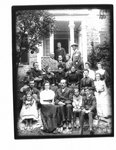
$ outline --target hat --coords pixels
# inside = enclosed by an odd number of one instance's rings
[[[74,43],[70,46],[72,47],[73,46],[78,46],[78,44]]]

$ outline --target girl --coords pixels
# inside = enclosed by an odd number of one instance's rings
[[[37,121],[38,119],[38,113],[36,103],[36,99],[35,101],[34,94],[32,97],[32,93],[28,92],[30,93],[26,93],[28,94],[24,97],[23,102],[22,108],[20,114],[21,122],[25,122],[26,128],[24,129],[32,129],[32,123],[33,121]]]

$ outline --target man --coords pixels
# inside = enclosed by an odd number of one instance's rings
[[[83,75],[85,76],[81,79],[80,84],[80,88],[82,96],[84,94],[86,89],[90,89],[88,90],[94,91],[95,88],[93,79],[92,79],[88,76],[89,74],[89,70],[85,69]]]
[[[61,87],[57,90],[55,99],[55,103],[58,107],[59,109],[59,113],[57,117],[58,121],[61,121],[57,123],[59,124],[57,125],[63,124],[63,129],[67,129],[66,128],[68,124],[68,128],[70,129],[72,128],[71,124],[72,114],[72,90],[71,92],[70,88],[67,87],[67,84],[65,79],[62,79],[60,82]]]
[[[58,58],[58,66],[63,66],[64,72],[66,69],[66,65],[64,61],[63,63],[63,59],[62,55],[59,55]]]
[[[57,71],[58,69],[58,61],[54,59],[54,53],[51,53],[50,56],[49,65],[51,69],[51,71]]]
[[[24,94],[29,93],[27,92],[31,92],[37,99],[39,99],[39,91],[35,86],[34,80],[30,80],[28,85],[24,85],[20,90],[20,92],[22,92]],[[35,95],[36,95],[37,96],[35,96]]]
[[[87,62],[85,64],[85,69],[88,69],[89,71],[89,75],[88,76],[94,80],[95,80],[95,72],[94,71],[90,69],[90,64],[91,63]]]
[[[73,63],[80,58],[78,57],[81,57],[81,53],[77,48],[78,46],[79,45],[75,43],[71,45],[72,48],[74,52],[73,51],[72,59]]]
[[[93,134],[93,116],[95,115],[96,107],[96,99],[92,92],[88,89],[86,89],[85,94],[82,99],[82,108],[80,109],[82,109],[80,117],[80,133],[83,134],[83,127],[84,121],[84,117],[86,114],[89,118],[89,128],[90,134]]]
[[[24,85],[20,90],[20,92],[24,94],[24,97],[23,95],[22,100],[25,99],[25,94],[29,93],[33,93],[32,94],[35,99],[37,103],[39,109],[39,105],[40,101],[39,103],[40,96],[40,92],[39,91],[35,86],[34,80],[32,80],[34,79],[30,80],[28,85]]]
[[[65,78],[65,74],[64,69],[62,65],[61,65],[59,66],[58,67],[58,71],[55,75],[55,82],[58,87],[62,78],[63,80]]]
[[[40,90],[43,84],[43,77],[41,69],[40,71],[39,68],[38,62],[34,62],[33,64],[33,68],[31,68],[30,74],[30,78],[34,78],[36,88],[38,88]]]
[[[69,54],[66,54],[66,64],[65,62],[66,67],[66,71],[69,71],[70,70],[72,65],[72,61]]]
[[[79,80],[81,80],[83,76],[83,72],[84,66],[83,62],[81,58],[81,52],[76,48],[78,48],[78,44],[75,43],[71,45],[74,51],[72,57],[72,62],[76,70],[79,75]]]
[[[58,56],[61,55],[63,59],[63,62],[65,62],[65,59],[66,53],[65,49],[61,47],[61,43],[59,41],[57,44],[57,49],[55,51],[55,58],[58,62]]]

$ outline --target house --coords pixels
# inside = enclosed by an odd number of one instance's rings
[[[67,53],[71,54],[72,56],[73,51],[71,47],[71,44],[75,42],[76,43],[78,43],[78,47],[81,52],[83,61],[86,62],[88,53],[91,52],[92,48],[92,44],[95,46],[105,41],[110,39],[110,14],[107,10],[95,9],[73,9],[75,10],[67,9],[63,9],[59,10],[48,10],[53,16],[54,14],[55,22],[55,29],[54,33],[51,34],[49,38],[44,38],[41,45],[38,47],[39,51],[38,53],[31,54],[30,52],[28,55],[28,64],[31,65],[35,61],[39,62],[40,66],[39,65],[40,69],[43,67],[43,63],[46,63],[46,59],[49,58],[49,54],[54,52],[55,51],[57,42],[61,42],[63,48],[64,47]]]

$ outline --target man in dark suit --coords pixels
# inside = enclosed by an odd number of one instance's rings
[[[85,90],[85,95],[83,95],[82,102],[82,106],[81,111],[82,109],[80,116],[80,133],[83,134],[83,129],[84,119],[85,115],[87,115],[89,119],[89,126],[90,134],[93,134],[93,116],[95,115],[96,111],[96,99],[94,95],[93,96],[93,92],[92,92],[88,89]]]
[[[57,106],[59,111],[58,114],[58,119],[57,117],[58,121],[58,125],[60,126],[60,124],[63,124],[63,129],[67,129],[66,128],[68,124],[68,128],[70,129],[72,128],[71,124],[72,114],[72,100],[73,98],[71,89],[67,87],[67,84],[65,79],[63,79],[60,81],[60,85],[61,87],[57,90],[55,99],[55,103]]]
[[[89,70],[85,69],[83,75],[84,76],[81,80],[80,82],[80,86],[81,94],[83,95],[85,90],[88,89],[92,91],[94,91],[95,88],[93,79],[92,79],[88,76],[89,74]]]
[[[34,62],[33,64],[33,68],[31,68],[30,73],[30,78],[34,78],[36,88],[38,88],[40,90],[43,84],[43,77],[42,72],[39,68],[39,66],[38,62]]]

